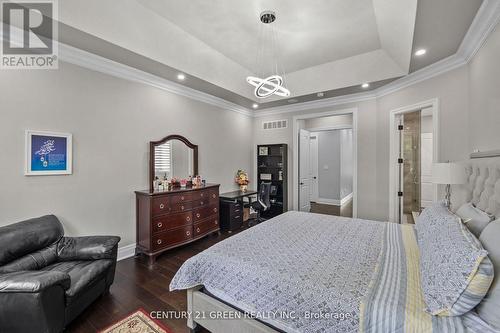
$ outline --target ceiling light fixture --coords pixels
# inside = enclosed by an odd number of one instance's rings
[[[420,49],[415,52],[415,56],[420,56],[425,55],[427,51],[425,50],[427,49]]]
[[[324,97],[324,93],[322,92],[318,92],[317,95],[317,97]]]
[[[182,81],[183,80],[185,79],[185,75],[181,73],[177,75],[177,79]]]
[[[363,83],[361,87],[364,89],[371,87],[370,86],[370,84],[368,83]]]
[[[251,106],[255,109],[256,109],[260,106],[256,103],[255,103]]]
[[[257,66],[262,69],[261,77],[253,76],[248,76],[246,79],[247,83],[255,87],[254,93],[257,98],[265,98],[274,95],[281,97],[290,97],[290,92],[284,85],[284,69],[281,74],[278,69],[278,55],[276,43],[276,32],[271,24],[276,20],[276,14],[272,11],[266,10],[260,14],[260,20],[264,25],[264,27],[270,27],[269,40],[266,44],[265,38],[260,38],[264,41],[261,43],[262,47],[261,51],[257,54]],[[266,71],[264,68],[271,65],[271,71]],[[263,29],[261,29],[261,33],[265,36]],[[270,54],[266,54],[266,51],[270,51]],[[269,43],[270,47],[265,47]]]

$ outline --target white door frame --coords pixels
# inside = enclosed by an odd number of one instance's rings
[[[299,130],[298,121],[307,119],[348,114],[352,114],[353,120],[352,124],[353,136],[353,217],[357,217],[357,158],[358,116],[358,108],[348,108],[346,109],[338,110],[294,116],[292,121],[293,131],[293,172],[292,183],[293,203],[292,210],[299,210],[298,193],[298,188],[299,184],[298,179],[299,175],[298,170],[298,140]],[[307,129],[311,131],[318,131],[318,129]],[[339,127],[332,129],[340,129]]]
[[[396,167],[399,149],[396,134],[396,116],[406,113],[417,111],[427,108],[432,108],[433,138],[433,163],[439,162],[439,98],[429,100],[392,110],[389,114],[390,132],[390,148],[389,171],[389,222],[396,222],[397,211],[397,202],[396,197],[398,181],[398,171]],[[437,185],[434,185],[434,201],[436,201],[438,196],[438,190]]]

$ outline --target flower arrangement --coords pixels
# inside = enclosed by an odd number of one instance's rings
[[[249,183],[250,183],[249,179],[248,174],[246,171],[242,170],[238,170],[236,174],[235,181],[240,187],[240,190],[244,192],[246,191]]]

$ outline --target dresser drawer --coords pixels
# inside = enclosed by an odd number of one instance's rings
[[[218,205],[210,205],[212,206],[205,207],[201,207],[194,210],[193,211],[193,221],[200,221],[209,217],[213,215],[218,215]]]
[[[193,234],[192,225],[187,226],[183,227],[177,229],[166,231],[160,234],[156,235],[152,237],[152,247],[154,251],[167,247],[180,243],[187,241],[193,238]]]
[[[212,204],[208,197],[205,199],[197,199],[193,201],[192,202],[192,207],[195,208],[200,207],[204,207],[209,205]]]
[[[209,198],[211,203],[218,203],[219,199],[219,193],[218,189],[213,189],[209,190]]]
[[[153,233],[156,233],[186,225],[192,225],[192,216],[191,212],[184,212],[186,213],[181,213],[162,216],[154,218],[152,222],[152,227]]]
[[[192,202],[180,202],[178,203],[172,203],[170,206],[170,211],[173,213],[183,212],[188,211],[192,209]]]
[[[215,216],[195,224],[194,227],[194,237],[197,237],[216,230],[219,229],[219,221],[217,216]]]
[[[153,208],[152,206],[153,215],[159,215],[166,214],[170,212],[170,200],[169,196],[161,196],[153,199],[152,202]]]
[[[191,192],[186,192],[186,193],[171,195],[170,198],[170,202],[173,204],[187,202],[193,200],[193,193]]]
[[[195,191],[191,194],[193,194],[193,200],[204,199],[208,201],[210,197],[210,195],[209,190],[198,190],[200,191]]]

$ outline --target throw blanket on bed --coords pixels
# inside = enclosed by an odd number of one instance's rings
[[[444,317],[432,316],[424,311],[425,305],[420,284],[419,259],[419,252],[414,228],[410,225],[402,225],[387,223],[385,230],[384,242],[379,263],[368,294],[361,304],[361,311],[360,332],[378,332],[382,333],[393,332],[413,332],[417,333],[424,332],[444,333],[465,332],[465,327],[462,322],[462,317]]]
[[[472,323],[472,327],[478,327],[478,317],[471,314],[461,317],[435,317],[424,312],[425,304],[420,286],[419,255],[415,232],[412,226],[297,212],[288,212],[225,240],[186,261],[172,280],[170,290],[186,289],[202,285],[214,296],[237,308],[257,316],[261,320],[285,332],[380,332],[384,333],[425,332],[468,332],[462,321]]]

